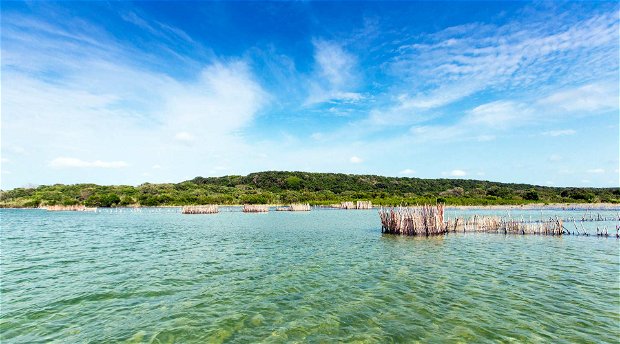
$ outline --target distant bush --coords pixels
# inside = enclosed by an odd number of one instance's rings
[[[568,197],[573,199],[576,200],[581,200],[590,201],[594,199],[595,195],[582,189],[572,189],[568,191],[567,192]]]
[[[464,189],[461,187],[454,187],[456,188],[449,189],[440,193],[439,195],[442,196],[448,196],[459,197],[464,195]]]
[[[538,191],[537,193],[535,190],[528,190],[523,196],[524,199],[527,200],[537,200],[541,199],[539,197]]]

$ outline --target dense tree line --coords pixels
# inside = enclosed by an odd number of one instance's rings
[[[156,206],[202,204],[283,204],[299,202],[308,202],[312,204],[331,204],[343,201],[370,200],[375,204],[388,205],[433,203],[440,202],[456,205],[483,205],[536,203],[603,202],[620,203],[620,188],[563,188],[459,179],[435,179],[403,178],[368,175],[269,171],[250,174],[246,176],[200,177],[176,184],[144,184],[137,186],[105,186],[89,184],[64,185],[60,184],[2,191],[0,197],[0,207],[34,207],[59,204],[67,205],[80,204],[94,207],[139,206]]]

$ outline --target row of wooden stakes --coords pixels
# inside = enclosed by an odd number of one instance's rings
[[[334,207],[342,209],[372,209],[372,202],[370,201],[356,201],[355,203],[350,201],[346,201],[348,202],[343,202],[338,206],[339,205],[334,206]]]
[[[48,206],[44,206],[40,208],[49,211],[79,211],[96,212],[98,208],[94,207],[87,207],[83,205],[52,205]]]
[[[212,214],[219,213],[219,205],[197,205],[195,206],[183,206],[181,210],[181,214]],[[270,209],[268,205],[251,205],[247,204],[243,206],[242,211],[246,213],[258,213],[269,212]],[[308,204],[292,204],[286,207],[280,207],[276,208],[276,211],[310,211],[312,207]]]

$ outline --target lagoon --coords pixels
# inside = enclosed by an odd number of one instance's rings
[[[246,214],[229,207],[214,215],[181,215],[176,208],[139,210],[113,209],[90,213],[0,209],[1,287],[0,340],[5,343],[68,342],[188,343],[307,342],[493,342],[617,343],[620,333],[620,244],[618,239],[576,236],[509,236],[493,234],[454,234],[427,238],[381,235],[377,210],[314,210],[310,212],[277,212]],[[581,217],[583,211],[545,210],[513,210],[513,216],[546,216]],[[448,210],[447,215],[506,214],[506,210]],[[615,234],[615,222],[584,223],[590,232],[605,224]],[[598,212],[617,217],[617,209]]]

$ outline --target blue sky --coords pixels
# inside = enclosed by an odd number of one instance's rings
[[[455,2],[291,2],[2,2],[1,188],[6,189],[33,184],[93,182],[103,184],[139,184],[145,182],[177,182],[199,176],[215,176],[273,170],[356,173],[429,178],[463,178],[557,186],[619,187],[619,6],[617,2]]]

